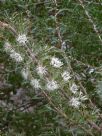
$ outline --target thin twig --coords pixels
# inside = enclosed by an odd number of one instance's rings
[[[17,33],[15,29],[10,25],[4,22],[0,21],[0,28],[6,28],[12,31],[14,35],[18,36],[17,35]]]

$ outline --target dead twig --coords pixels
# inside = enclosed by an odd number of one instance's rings
[[[4,22],[0,21],[0,28],[6,29],[5,28],[10,30],[13,34],[17,36],[17,32],[16,31],[12,26]]]

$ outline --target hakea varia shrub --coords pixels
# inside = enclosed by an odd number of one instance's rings
[[[15,129],[15,124],[12,119],[17,120],[18,123],[20,119],[21,128],[17,123],[17,132],[20,127],[20,132],[23,130],[23,126],[25,123],[25,127],[31,128],[31,126],[35,136],[34,128],[38,128],[37,131],[39,131],[39,124],[41,124],[41,130],[43,131],[51,126],[51,133],[44,134],[43,132],[36,135],[56,135],[55,132],[59,131],[57,135],[63,135],[94,136],[100,136],[102,133],[102,111],[101,113],[102,105],[102,82],[98,74],[102,73],[102,67],[99,68],[98,65],[93,62],[94,60],[98,61],[97,57],[93,55],[95,50],[101,50],[98,39],[102,45],[101,33],[97,30],[102,27],[97,25],[100,24],[98,20],[96,12],[98,13],[98,6],[100,8],[101,3],[84,1],[80,0],[76,1],[66,0],[38,1],[20,1],[20,4],[17,0],[15,1],[9,1],[4,0],[4,4],[11,3],[11,5],[5,5],[4,8],[3,12],[0,23],[0,38],[4,40],[3,49],[9,58],[13,63],[9,63],[16,69],[14,71],[18,73],[22,76],[21,81],[21,88],[15,92],[10,92],[10,96],[9,100],[0,101],[2,107],[6,107],[6,118],[2,117],[3,123],[6,119],[8,121],[2,126],[12,127],[12,122]],[[46,110],[52,112],[46,112],[45,109],[40,108],[40,112],[41,120],[45,116],[44,123],[47,125],[43,127],[43,123],[39,122],[39,117],[34,108],[38,106],[36,101],[42,101],[43,106]],[[14,116],[15,111],[19,112],[19,113],[24,115],[23,112],[30,112],[28,113],[31,117],[31,124],[29,124],[29,119],[24,123],[21,118],[16,118],[16,113]],[[53,134],[52,123],[49,123],[49,118],[55,121],[54,130]],[[64,130],[69,132],[68,134],[60,134],[60,128]],[[8,130],[11,131],[10,135],[13,135],[14,130],[11,128]],[[24,129],[24,134],[21,135],[34,135],[29,133],[26,134]],[[94,7],[94,3],[97,6],[96,10]],[[45,113],[52,114],[51,117]],[[36,112],[37,120],[34,117]],[[12,117],[9,120],[10,113]],[[9,9],[13,9],[14,13]],[[81,56],[82,59],[77,60]],[[34,114],[29,114],[34,111]],[[94,23],[95,20],[98,24]],[[16,77],[13,78],[17,81]],[[21,89],[23,85],[24,89]],[[44,104],[42,99],[42,98],[44,99]],[[31,125],[33,121],[34,125]],[[57,122],[59,126],[57,128]],[[6,6],[7,10],[6,11],[5,7]],[[7,70],[8,74],[10,72]],[[27,85],[27,90],[25,89]],[[2,123],[0,123],[1,128]],[[41,97],[41,100],[38,98]],[[1,5],[2,0],[0,2]],[[96,48],[96,46],[100,48]],[[28,127],[26,123],[28,123]],[[1,65],[0,68],[1,71]]]
[[[93,83],[93,79],[92,75],[96,72],[95,68],[82,63],[80,61],[74,60],[70,53],[66,52],[65,51],[65,47],[66,43],[62,40],[62,48],[57,48],[53,46],[51,46],[47,44],[42,41],[38,41],[30,36],[28,38],[27,33],[24,33],[19,30],[18,31],[19,33],[14,34],[13,39],[13,43],[10,38],[6,39],[3,46],[4,52],[6,52],[9,57],[13,62],[17,64],[16,67],[18,66],[20,70],[19,72],[22,76],[24,85],[27,84],[34,92],[35,93],[29,92],[28,93],[32,100],[34,96],[37,92],[37,94],[42,94],[42,96],[48,100],[48,106],[51,110],[57,112],[60,117],[64,117],[64,119],[66,119],[64,123],[68,122],[70,124],[79,124],[79,128],[83,129],[84,128],[88,128],[87,133],[90,134],[90,128],[94,128],[98,129],[97,122],[98,120],[99,122],[100,111],[97,107],[92,101],[92,97],[88,92],[86,84],[87,76],[89,76],[90,83]],[[78,72],[74,70],[74,65],[78,66],[82,66],[84,67],[81,69],[79,69],[79,74]],[[101,93],[101,89],[98,89],[98,94],[102,97]],[[75,126],[71,127],[75,130],[77,126],[73,127]],[[101,87],[101,85],[98,85],[97,88]],[[101,131],[100,127],[98,131],[100,132]],[[80,123],[84,125],[81,127]],[[72,63],[75,62],[75,64]],[[83,72],[82,70],[84,68]],[[88,126],[85,125],[88,124]]]
[[[25,34],[19,34],[15,39],[16,43],[17,44],[13,45],[9,42],[5,42],[4,47],[5,52],[8,54],[11,59],[17,63],[21,64],[22,68],[21,70],[21,74],[24,79],[24,80],[28,81],[31,86],[36,90],[40,91],[44,91],[47,93],[57,93],[57,95],[60,95],[60,93],[64,93],[68,98],[68,105],[73,107],[74,108],[80,108],[81,105],[83,105],[84,101],[87,100],[87,96],[83,93],[80,87],[76,82],[74,78],[74,74],[71,68],[70,61],[70,57],[67,57],[62,49],[58,49],[54,47],[49,47],[47,44],[46,46],[42,45],[40,47],[41,52],[37,52],[35,49],[38,48],[38,44],[32,42],[34,41],[29,41],[29,40]],[[29,45],[32,44],[32,46]],[[21,47],[21,51],[20,49]],[[22,49],[23,47],[23,51]]]

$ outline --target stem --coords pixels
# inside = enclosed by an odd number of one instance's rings
[[[16,35],[17,37],[17,33],[15,29],[10,25],[1,21],[0,22],[0,28],[6,28],[12,31],[15,37]]]

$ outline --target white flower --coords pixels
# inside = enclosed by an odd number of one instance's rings
[[[71,79],[70,73],[67,71],[65,71],[61,74],[64,81],[69,81],[67,80]]]
[[[32,87],[34,87],[36,89],[40,89],[41,87],[38,79],[32,79],[30,83]]]
[[[22,76],[25,80],[27,80],[29,75],[29,71],[27,67],[26,70],[24,67],[21,72]]]
[[[16,53],[13,49],[10,55],[10,57],[16,61],[17,62],[22,62],[23,60],[23,59],[19,53]]]
[[[56,68],[58,68],[62,66],[63,65],[63,61],[62,63],[58,58],[54,57],[52,57],[50,64],[51,65]]]
[[[77,93],[78,87],[74,82],[71,87],[70,88],[70,89],[73,94]]]
[[[70,101],[71,106],[76,107],[74,108],[79,108],[79,107],[81,103],[79,100],[80,99],[76,97],[72,97]]]
[[[48,90],[52,91],[56,89],[58,89],[59,86],[58,85],[56,81],[52,80],[53,81],[48,81],[48,82],[46,86]]]
[[[88,99],[86,95],[84,97],[83,94],[80,90],[79,96],[77,97],[72,97],[70,101],[70,104],[76,108],[80,108],[78,107],[80,106],[82,101],[84,101]]]
[[[45,75],[47,73],[47,69],[46,68],[42,66],[38,66],[36,69],[37,73],[40,75]]]
[[[15,60],[17,62],[22,62],[23,60],[23,59],[19,53],[16,53],[14,49],[12,49],[12,45],[11,47],[10,43],[6,42],[4,45],[4,50],[8,53],[9,53],[11,58]]]
[[[13,49],[12,48],[9,42],[5,42],[4,46],[4,50],[7,52],[9,52]]]
[[[24,34],[19,35],[21,34],[19,34],[16,40],[21,44],[24,44],[28,41],[26,35]]]

